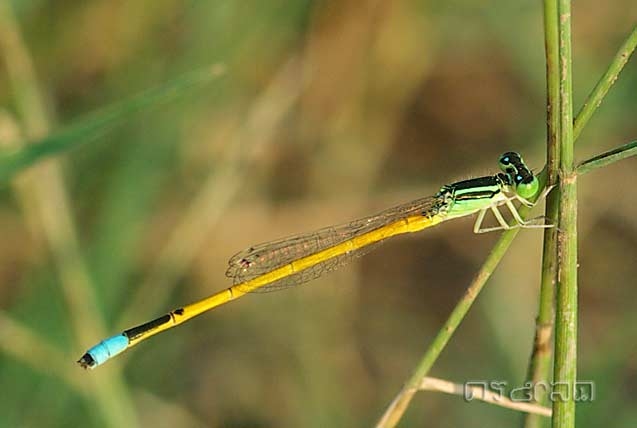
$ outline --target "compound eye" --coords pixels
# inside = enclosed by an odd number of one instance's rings
[[[505,170],[505,172],[512,175],[515,174],[516,171],[514,167],[507,167]]]
[[[539,189],[539,182],[536,177],[532,177],[531,180],[526,183],[519,183],[517,186],[517,191],[518,195],[526,199],[529,199],[533,197],[538,193]]]
[[[521,159],[519,155],[515,152],[507,152],[503,154],[502,154],[500,158],[500,162],[502,165],[506,165],[515,164],[515,163],[520,161]]]

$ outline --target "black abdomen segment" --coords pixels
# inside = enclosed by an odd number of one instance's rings
[[[138,336],[156,328],[160,326],[172,322],[172,314],[167,314],[148,322],[124,331],[123,334],[130,340],[134,340]]]

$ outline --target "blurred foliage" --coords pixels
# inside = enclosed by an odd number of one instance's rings
[[[394,396],[484,258],[496,236],[472,236],[470,220],[459,220],[417,236],[395,239],[353,265],[298,289],[244,298],[144,344],[94,372],[84,373],[72,363],[92,344],[76,336],[84,324],[103,322],[109,334],[226,287],[225,262],[233,253],[251,244],[348,220],[406,200],[435,193],[441,184],[493,171],[499,153],[517,149],[536,170],[543,165],[545,122],[542,17],[538,2],[308,1],[72,1],[14,0],[15,15],[37,75],[53,133],[78,124],[80,117],[201,68],[223,63],[227,77],[167,104],[128,117],[126,123],[59,157],[88,281],[99,303],[88,319],[78,319],[64,290],[54,251],[44,238],[34,200],[54,219],[63,211],[25,186],[30,170],[0,188],[0,381],[0,427],[113,426],[102,407],[110,396],[94,392],[122,369],[123,387],[140,426],[371,426]],[[612,415],[615,428],[637,424],[636,310],[637,196],[629,184],[637,180],[636,160],[628,160],[580,178],[581,378],[597,382],[596,401],[578,407],[580,426],[600,427]],[[457,382],[480,379],[505,380],[513,387],[522,384],[531,347],[538,293],[541,233],[523,232],[431,374]],[[574,3],[575,103],[584,99],[637,19],[637,4],[629,0],[607,4],[586,0]],[[578,142],[580,160],[635,138],[637,78],[633,59]],[[510,426],[520,419],[515,412],[433,393],[421,393],[406,414],[403,426]],[[3,54],[0,72],[0,144],[28,134],[19,96],[9,79],[10,58]]]

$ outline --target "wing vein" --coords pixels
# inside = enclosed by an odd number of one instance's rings
[[[235,286],[244,283],[274,270],[290,264],[296,260],[315,254],[326,249],[343,243],[355,237],[395,222],[403,218],[415,215],[432,215],[437,212],[439,199],[434,197],[427,197],[393,207],[376,214],[339,225],[328,227],[311,232],[256,245],[239,252],[229,259],[226,275],[232,279]],[[265,292],[273,291],[301,284],[316,278],[327,272],[334,270],[377,247],[383,240],[333,256],[311,266],[252,291]]]

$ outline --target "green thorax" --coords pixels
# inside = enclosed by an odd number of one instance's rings
[[[499,164],[502,172],[495,175],[482,177],[461,181],[443,186],[436,196],[441,200],[445,201],[440,210],[447,218],[463,217],[491,207],[500,205],[513,198],[528,200],[536,196],[539,190],[539,183],[537,179],[523,161],[520,155],[514,152],[507,152],[500,157]]]

